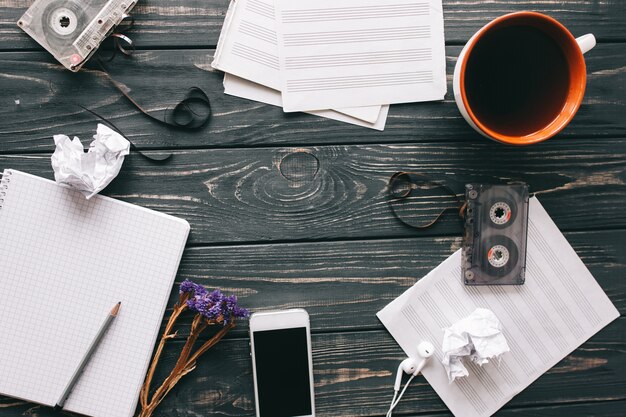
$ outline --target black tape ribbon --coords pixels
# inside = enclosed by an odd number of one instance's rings
[[[134,99],[129,94],[130,89],[124,84],[114,79],[106,68],[105,63],[114,59],[118,51],[129,58],[134,53],[135,45],[133,41],[123,33],[133,28],[134,20],[132,16],[126,15],[111,37],[114,44],[110,57],[105,57],[99,53],[94,58],[100,68],[92,70],[98,71],[104,75],[118,91],[140,111],[145,115],[158,122],[173,127],[192,130],[201,128],[207,123],[212,113],[209,97],[200,87],[191,87],[187,92],[184,98],[172,107],[165,108],[161,117],[157,117],[154,113],[148,112]],[[89,109],[79,106],[104,121],[131,142],[131,148],[150,160],[160,162],[168,159],[173,155],[170,153],[155,155],[143,153],[111,122]]]
[[[464,210],[465,206],[458,196],[450,187],[443,183],[438,181],[434,181],[424,174],[413,172],[407,172],[403,171],[394,173],[390,178],[387,185],[389,204],[394,217],[406,225],[416,229],[426,229],[436,224],[447,211],[452,210],[458,211],[460,216],[464,218]],[[453,198],[457,205],[453,207],[444,207],[440,210],[436,211],[435,215],[429,217],[426,221],[418,223],[412,222],[405,219],[398,212],[399,206],[405,202],[409,202],[411,197],[415,197],[419,190],[433,190],[440,189]]]

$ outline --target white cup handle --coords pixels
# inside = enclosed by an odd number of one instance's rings
[[[592,34],[587,34],[576,38],[576,40],[583,54],[585,54],[596,46],[596,40],[594,35]]]

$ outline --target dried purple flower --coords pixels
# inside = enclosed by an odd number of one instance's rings
[[[180,294],[189,294],[189,298],[185,301],[189,309],[196,312],[211,321],[221,322],[225,325],[233,321],[237,318],[245,318],[249,316],[248,310],[239,306],[236,295],[224,296],[221,291],[217,289],[209,293],[203,286],[196,284],[189,280],[185,280],[180,286]]]
[[[195,296],[202,295],[206,294],[207,290],[204,286],[197,284],[187,279],[181,283],[179,291],[180,294],[186,294],[188,293]]]
[[[211,302],[216,303],[218,303],[222,301],[224,297],[220,290],[218,289],[215,290],[209,294],[208,298],[209,298]]]
[[[215,303],[207,309],[204,310],[201,314],[210,320],[219,320],[219,319],[222,314],[221,304],[219,303]]]

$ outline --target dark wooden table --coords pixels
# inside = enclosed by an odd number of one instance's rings
[[[453,101],[451,85],[445,102],[392,106],[384,133],[301,114],[283,114],[282,109],[223,95],[222,75],[209,68],[228,0],[141,0],[135,10],[136,26],[129,34],[139,46],[133,59],[115,59],[109,69],[144,107],[154,112],[178,100],[191,85],[203,88],[211,98],[214,114],[206,129],[188,133],[159,125],[138,112],[100,74],[86,69],[75,75],[62,68],[14,24],[32,0],[15,0],[0,2],[0,169],[14,168],[51,178],[52,135],[61,133],[89,140],[98,120],[75,104],[90,108],[115,123],[142,151],[175,153],[169,164],[155,165],[134,152],[127,159],[120,175],[104,194],[187,219],[193,227],[177,280],[191,279],[238,294],[243,304],[253,309],[305,307],[312,316],[317,411],[320,416],[383,416],[387,409],[397,366],[404,355],[374,314],[459,247],[462,223],[452,214],[432,229],[417,233],[394,219],[385,200],[386,181],[397,170],[414,170],[459,182],[525,179],[622,314],[626,311],[626,1],[444,1],[449,81],[455,60],[466,40],[487,21],[507,12],[529,9],[547,13],[562,21],[577,36],[593,31],[600,44],[587,55],[589,77],[585,101],[574,121],[560,135],[540,145],[518,149],[487,141],[473,132],[460,116]],[[626,319],[619,318],[513,399],[499,415],[592,415],[615,416],[626,414]],[[198,368],[179,385],[162,404],[157,416],[254,416],[253,392],[246,322],[202,359]],[[397,415],[448,415],[447,408],[421,377],[397,409]],[[52,416],[49,409],[9,398],[0,398],[0,416]],[[163,376],[182,342],[175,340],[159,373]]]

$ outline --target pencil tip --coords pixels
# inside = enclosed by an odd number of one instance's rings
[[[113,316],[117,316],[117,315],[119,311],[121,306],[121,302],[118,302],[112,309],[110,314]]]

